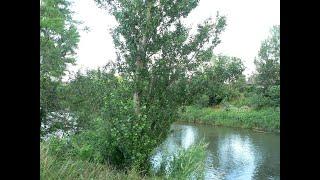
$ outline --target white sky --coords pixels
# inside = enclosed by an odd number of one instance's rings
[[[234,56],[241,58],[246,66],[245,74],[249,76],[255,69],[253,61],[258,52],[262,40],[268,37],[270,28],[274,25],[280,25],[280,0],[200,0],[199,4],[189,15],[187,22],[191,27],[195,27],[205,19],[209,17],[215,18],[216,12],[219,11],[220,15],[225,15],[227,19],[227,24],[226,29],[221,36],[221,43],[214,49],[214,53],[221,53],[225,55]],[[74,19],[83,21],[84,25],[90,28],[89,32],[80,31],[80,40],[77,53],[77,65],[69,68],[70,71],[74,72],[77,70],[93,69],[106,64],[107,62],[115,59],[115,51],[110,33],[109,28],[113,27],[116,23],[115,19],[104,10],[98,8],[93,0],[73,0],[72,10],[75,12]]]

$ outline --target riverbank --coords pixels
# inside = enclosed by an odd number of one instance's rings
[[[130,171],[126,173],[115,169],[110,166],[92,162],[82,160],[74,159],[68,158],[70,159],[61,159],[54,155],[50,155],[48,152],[49,148],[48,144],[41,143],[40,148],[40,179],[83,179],[95,179],[100,180],[110,179],[115,180],[130,179],[134,180],[147,179],[151,179],[155,180],[161,178],[153,177],[142,177],[138,172],[134,171]]]
[[[231,108],[227,109],[219,108],[203,108],[192,106],[187,106],[184,112],[180,112],[180,118],[179,122],[189,122],[202,124],[206,124],[218,126],[232,127],[237,128],[244,128],[262,132],[280,132],[280,113],[279,109],[269,108],[265,108],[260,110],[256,110],[248,108]]]
[[[67,154],[71,152],[63,153],[52,153],[52,148],[58,148],[48,142],[42,142],[40,145],[40,179],[77,179],[84,180],[89,179],[106,180],[104,179],[117,180],[127,179],[134,180],[156,180],[165,179],[172,180],[181,178],[182,179],[190,179],[191,176],[201,179],[204,175],[205,157],[205,150],[207,146],[206,144],[200,142],[191,146],[187,149],[180,149],[174,157],[169,163],[169,167],[171,167],[171,173],[167,174],[163,171],[165,170],[161,168],[156,172],[152,173],[148,173],[148,175],[144,175],[135,170],[131,170],[125,171],[117,169],[109,165],[88,160],[82,160]],[[167,161],[160,163],[160,167],[165,167],[165,163],[168,163]]]

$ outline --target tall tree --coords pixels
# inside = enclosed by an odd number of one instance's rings
[[[55,111],[59,109],[59,104],[57,92],[59,86],[67,64],[75,62],[75,50],[79,41],[79,34],[76,27],[77,22],[72,19],[72,13],[70,10],[70,3],[66,0],[41,0],[40,3],[40,101],[41,121],[43,124],[47,124],[48,117],[48,113]]]
[[[237,91],[236,87],[240,81],[243,81],[243,72],[246,68],[240,58],[221,55],[218,56],[215,56],[212,60],[212,65],[207,68],[204,74],[207,82],[207,89],[206,93],[210,99],[210,105],[216,104],[220,103],[223,99],[232,97],[235,91]]]
[[[258,55],[259,56],[255,59],[255,63],[257,70],[256,81],[257,85],[258,85],[262,86],[264,90],[262,91],[266,92],[271,86],[275,86],[280,85],[280,25],[277,25],[272,27],[270,32],[271,34],[272,35],[262,42]]]
[[[255,59],[255,63],[257,72],[254,76],[254,81],[256,86],[255,93],[256,98],[253,98],[253,104],[258,108],[265,106],[271,106],[278,107],[280,104],[280,24],[272,27],[270,31],[270,35],[267,39],[262,42],[258,55],[259,56]]]
[[[189,29],[184,26],[181,20],[187,17],[190,12],[198,5],[198,0],[184,1],[158,0],[95,0],[100,6],[108,9],[118,22],[118,26],[113,30],[113,40],[118,52],[119,73],[131,82],[132,86],[132,99],[134,108],[135,124],[140,129],[131,142],[138,144],[133,148],[123,147],[124,139],[118,141],[124,156],[130,155],[136,158],[139,166],[148,164],[148,156],[153,148],[155,148],[166,136],[169,130],[170,124],[175,120],[177,108],[185,101],[186,88],[188,76],[195,72],[197,68],[202,62],[210,60],[213,48],[220,43],[219,36],[224,29],[225,25],[225,18],[217,16],[216,21],[209,19],[199,26],[195,35],[189,35]],[[116,137],[120,139],[125,136],[119,132]],[[123,120],[124,126],[130,126],[131,124]],[[143,154],[139,156],[136,154]]]

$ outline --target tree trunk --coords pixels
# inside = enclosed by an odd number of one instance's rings
[[[138,47],[138,56],[136,60],[136,80],[135,84],[136,84],[134,95],[133,94],[134,106],[136,115],[139,115],[141,111],[140,112],[141,100],[141,96],[143,87],[142,86],[142,73],[144,66],[142,59],[144,56],[144,48],[146,43],[145,36],[143,36],[142,40],[139,46]]]
[[[133,97],[135,113],[136,115],[140,115],[141,111],[140,112],[141,106],[141,102],[142,88],[143,90],[142,84],[143,86],[142,79],[142,72],[144,67],[143,58],[145,58],[146,35],[147,34],[143,34],[142,39],[139,40],[138,49],[137,47],[138,55],[136,61],[136,80],[135,85],[136,83],[135,91]],[[146,4],[147,8],[147,23],[149,18],[150,20],[150,13],[151,5],[147,0]]]
[[[134,106],[136,116],[137,115],[141,114],[140,113],[140,99],[139,92],[136,91],[133,96]]]

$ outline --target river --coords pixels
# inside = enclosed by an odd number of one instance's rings
[[[155,170],[160,163],[163,149],[165,149],[167,153],[173,153],[182,148],[187,148],[191,145],[203,139],[208,144],[206,154],[206,158],[205,179],[212,180],[218,179],[229,180],[253,180],[264,179],[262,180],[280,179],[280,135],[273,133],[263,133],[245,129],[236,129],[232,128],[218,127],[207,125],[190,124],[184,123],[176,123],[171,126],[173,131],[163,144],[154,155],[152,160]]]

